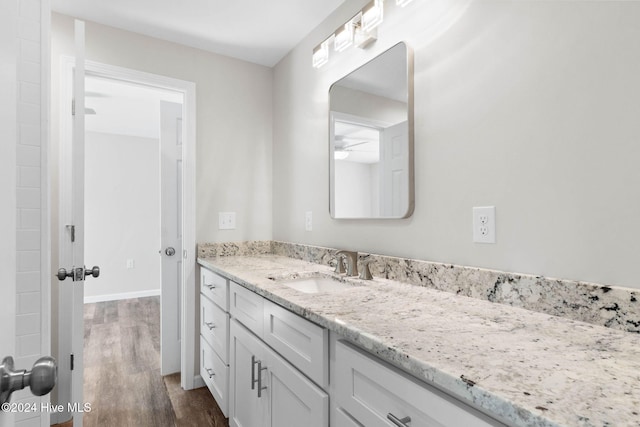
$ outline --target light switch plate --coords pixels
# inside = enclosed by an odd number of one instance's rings
[[[236,212],[219,212],[219,229],[223,230],[236,229]]]
[[[473,207],[473,241],[477,243],[487,243],[492,244],[496,243],[496,229],[495,210],[495,206],[488,206],[484,207]]]

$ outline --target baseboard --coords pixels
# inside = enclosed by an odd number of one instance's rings
[[[199,388],[207,386],[206,385],[201,375],[196,375],[194,378],[194,389]]]
[[[114,294],[91,296],[84,296],[84,304],[91,303],[110,301],[128,299],[148,297],[161,295],[160,289],[155,289],[157,290],[152,290],[132,292]]]

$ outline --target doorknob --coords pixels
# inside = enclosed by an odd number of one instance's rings
[[[165,254],[169,256],[173,256],[175,253],[175,249],[173,247],[169,247],[165,249]]]
[[[41,358],[36,361],[31,371],[22,370],[18,371],[14,371],[14,362],[12,357],[10,356],[4,358],[0,367],[0,405],[9,402],[12,392],[21,390],[28,386],[30,387],[32,393],[37,396],[41,396],[47,394],[54,388],[57,378],[57,364],[54,358],[47,356]]]
[[[59,280],[59,281],[63,281],[68,277],[69,277],[73,278],[74,274],[73,270],[67,272],[67,270],[63,268],[60,268],[57,273],[56,275]]]
[[[64,281],[68,277],[72,278],[73,281],[82,281],[85,277],[90,275],[95,278],[99,277],[100,273],[100,269],[98,266],[94,266],[92,269],[78,268],[73,267],[70,271],[65,270],[67,269],[61,268],[59,269],[56,275],[60,281]]]
[[[100,273],[100,268],[97,266],[93,266],[93,268],[91,269],[85,269],[84,274],[85,277],[90,275],[95,278],[99,277]]]

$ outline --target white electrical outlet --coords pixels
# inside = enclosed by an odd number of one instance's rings
[[[131,269],[135,268],[135,261],[132,259],[127,259],[126,262],[126,267],[127,269]]]
[[[219,212],[219,230],[228,230],[236,228],[236,212]]]
[[[308,231],[312,231],[312,226],[313,222],[312,215],[312,211],[307,211],[305,214],[305,230]]]
[[[496,242],[496,231],[495,210],[495,206],[489,206],[485,207],[473,207],[473,241],[479,243],[488,243],[492,244]]]

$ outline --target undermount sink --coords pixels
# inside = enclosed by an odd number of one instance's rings
[[[304,293],[314,294],[324,292],[334,292],[349,289],[354,287],[354,285],[329,275],[325,275],[321,273],[315,273],[294,277],[289,277],[277,278],[271,277],[269,278],[288,287]]]

